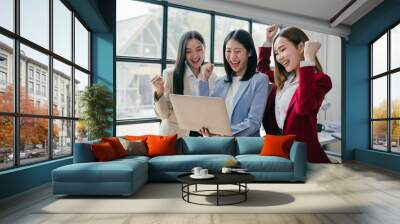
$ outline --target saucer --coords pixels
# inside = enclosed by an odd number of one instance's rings
[[[211,174],[203,175],[196,175],[192,174],[191,176],[190,174],[190,178],[197,179],[210,179],[215,177],[215,176]]]

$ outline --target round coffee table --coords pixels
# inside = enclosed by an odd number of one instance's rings
[[[219,173],[213,174],[215,177],[211,179],[194,179],[190,177],[191,173],[187,174],[178,175],[177,180],[182,183],[182,199],[187,202],[190,203],[202,205],[217,205],[217,206],[238,204],[247,200],[247,193],[249,190],[246,184],[255,180],[255,178],[253,175],[246,173],[231,173],[225,174]],[[197,203],[190,200],[190,196],[216,197],[216,204],[209,204]],[[239,200],[229,203],[221,203],[221,197],[231,197],[234,196],[240,196]],[[198,190],[196,185],[216,185],[216,190]],[[238,186],[237,190],[228,190],[220,189],[220,185],[234,185]],[[194,186],[192,185],[196,186],[194,191],[190,191],[190,186]],[[215,194],[205,194],[210,192],[215,192]]]

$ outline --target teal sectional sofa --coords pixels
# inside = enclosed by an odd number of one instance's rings
[[[54,194],[83,195],[132,195],[143,185],[149,181],[155,182],[168,181],[176,181],[176,177],[181,174],[190,172],[192,168],[198,166],[209,169],[210,172],[219,172],[228,160],[235,159],[242,168],[247,168],[250,173],[254,175],[259,182],[302,182],[306,181],[307,152],[305,144],[300,142],[294,142],[290,152],[290,159],[273,156],[258,156],[263,145],[263,137],[202,137],[185,137],[177,140],[177,155],[151,157],[141,156],[128,156],[121,159],[105,162],[96,162],[89,145],[100,142],[96,141],[75,144],[74,163],[52,170],[52,185]]]

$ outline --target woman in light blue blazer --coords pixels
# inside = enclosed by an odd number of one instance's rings
[[[223,47],[224,64],[226,75],[220,78],[215,81],[214,89],[210,92],[208,82],[208,77],[206,76],[199,83],[199,95],[205,96],[220,97],[224,98],[227,108],[228,114],[230,119],[233,136],[260,136],[260,131],[264,110],[267,102],[268,94],[268,77],[261,73],[256,73],[257,60],[257,56],[253,40],[250,34],[244,30],[236,30],[229,33],[225,39]],[[206,128],[202,131],[204,135],[211,135]]]

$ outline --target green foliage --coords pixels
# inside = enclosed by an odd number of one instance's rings
[[[100,84],[95,84],[90,87],[86,87],[80,94],[80,101],[79,105],[82,109],[82,115],[81,117],[85,122],[88,128],[89,135],[89,139],[96,139],[102,137],[109,136],[109,134],[106,130],[112,125],[113,96],[111,91],[105,86]]]

